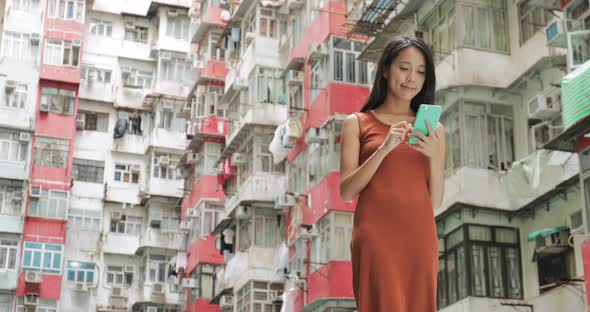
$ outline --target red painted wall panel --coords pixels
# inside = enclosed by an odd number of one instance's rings
[[[84,31],[84,24],[76,21],[70,21],[58,19],[48,18],[46,17],[45,29],[46,33],[48,33],[57,31],[61,31],[67,33],[75,33],[82,34]]]
[[[39,298],[43,299],[54,300],[60,300],[60,292],[62,284],[62,275],[58,275],[42,274],[42,281],[40,286],[36,287],[39,292]],[[25,288],[25,272],[20,272],[19,278],[16,291],[16,295],[20,297],[24,296],[26,293],[28,288]]]
[[[30,241],[41,242],[62,243],[65,241],[66,233],[66,221],[64,220],[48,219],[36,217],[31,217],[27,216],[25,220],[24,232],[25,240]]]
[[[350,261],[329,261],[329,263],[323,266],[318,270],[310,274],[308,280],[309,282],[307,304],[311,303],[318,299],[327,298],[348,298],[353,299],[354,297],[352,286],[352,266]]]
[[[209,304],[209,299],[197,299],[191,304],[190,305],[187,310],[189,312],[220,312],[222,311],[220,306],[218,305],[213,305]]]
[[[206,12],[204,13],[202,18],[204,23],[220,25],[221,26],[226,24],[228,22],[221,19],[221,14],[223,10],[222,8],[218,7],[210,6],[212,7],[208,7]]]
[[[201,78],[213,79],[223,81],[227,75],[228,71],[224,61],[222,60],[210,59],[212,60],[208,60],[205,66],[201,72]]]
[[[208,236],[207,237],[199,238],[191,243],[190,247],[187,251],[187,266],[186,271],[189,275],[195,267],[201,264],[224,264],[224,258],[216,248],[215,244],[218,237]]]
[[[193,186],[191,194],[183,199],[182,208],[182,220],[185,220],[186,213],[186,209],[195,208],[201,199],[218,199],[223,201],[224,197],[223,190],[221,186],[217,184],[217,176],[202,176]]]
[[[581,247],[582,249],[582,259],[583,263],[584,277],[586,289],[590,289],[590,239],[586,238],[583,242]],[[586,298],[587,302],[590,302],[590,292],[586,292]],[[588,305],[587,311],[590,312],[590,305]]]

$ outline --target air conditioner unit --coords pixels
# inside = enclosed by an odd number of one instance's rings
[[[13,92],[16,86],[16,81],[12,80],[6,80],[5,84],[5,88],[6,92],[10,93]]]
[[[535,125],[531,127],[531,131],[532,141],[535,145],[536,148],[542,148],[546,144],[553,139],[560,133],[563,128],[561,127],[552,126],[550,122],[545,121]]]
[[[151,307],[147,307],[147,312],[157,312],[157,307],[155,307],[149,306]]]
[[[244,40],[246,44],[250,44],[252,41],[256,36],[257,35],[253,32],[246,32],[245,36],[245,40]]]
[[[168,61],[172,59],[172,53],[170,52],[164,51],[163,53],[162,51],[161,59],[164,60]]]
[[[162,219],[162,214],[158,212],[154,213],[150,213],[150,226],[155,227],[159,227],[161,223]]]
[[[193,62],[193,66],[198,69],[200,69],[204,68],[204,61],[200,60],[194,60]]]
[[[30,40],[33,43],[38,43],[40,40],[40,34],[38,33],[31,33]]]
[[[528,102],[529,114],[529,119],[548,119],[560,113],[561,107],[561,88],[552,87],[539,93],[535,96]]]
[[[305,226],[301,226],[299,232],[299,238],[304,239],[310,239],[317,236],[318,235],[316,226],[317,225],[313,224],[309,226],[312,227],[308,230]]]
[[[314,42],[309,46],[308,53],[308,58],[312,60],[316,60],[324,56],[327,56],[328,52],[326,44]]]
[[[197,281],[196,279],[188,278],[184,278],[182,281],[182,286],[185,288],[197,288]]]
[[[568,230],[562,230],[543,237],[543,235],[538,235],[536,239],[536,247],[535,252],[538,254],[557,254],[562,252],[570,248],[568,241],[570,234]]]
[[[287,0],[287,7],[290,9],[294,9],[301,8],[304,4],[304,0]]]
[[[246,163],[246,159],[244,155],[240,153],[233,153],[231,156],[231,161],[232,165],[241,165]]]
[[[49,103],[45,103],[41,102],[40,105],[39,111],[45,113],[49,112],[50,108]]]
[[[42,282],[42,276],[40,272],[27,271],[25,274],[25,282],[28,283],[35,283],[37,284]]]
[[[74,39],[72,42],[72,46],[78,46],[78,48],[81,44],[81,40],[77,39]]]
[[[167,100],[163,101],[162,105],[163,109],[172,110],[174,106],[172,101],[170,100]]]
[[[84,282],[76,282],[73,289],[76,291],[81,292],[87,292],[88,290],[88,285]]]
[[[170,16],[177,16],[178,14],[178,13],[177,9],[175,9],[169,8],[167,11],[167,15]]]
[[[187,164],[195,164],[197,163],[199,158],[197,153],[191,152],[187,154],[186,161]]]
[[[126,297],[125,289],[122,287],[112,287],[110,295],[111,297],[122,298]]]
[[[152,287],[152,295],[161,295],[165,293],[165,289],[164,284],[160,283],[154,283]]]
[[[39,187],[30,186],[29,194],[30,198],[40,198],[41,192],[41,188]]]
[[[36,306],[38,303],[38,296],[35,294],[26,294],[24,297],[24,305],[27,306]]]
[[[283,296],[283,290],[275,290],[270,293],[270,299],[272,302],[283,301],[282,294]]]
[[[549,46],[567,47],[567,36],[566,36],[568,29],[572,29],[571,21],[564,19],[556,19],[545,28],[546,40],[546,44]]]
[[[274,201],[275,206],[277,209],[281,209],[291,207],[295,205],[296,201],[295,197],[291,195],[284,194],[276,197]]]
[[[84,130],[85,126],[85,122],[84,115],[80,114],[76,117],[78,117],[76,120],[76,129],[80,130]]]
[[[251,208],[250,210],[247,206],[241,205],[239,205],[236,209],[235,218],[238,219],[248,219],[251,215]]]
[[[118,211],[112,211],[111,214],[111,220],[121,220],[122,216],[122,213]]]
[[[19,141],[24,142],[30,142],[31,138],[31,134],[27,132],[20,132],[19,137]]]
[[[170,157],[168,156],[160,156],[159,159],[159,164],[162,165],[166,166],[170,164]]]
[[[186,231],[190,230],[190,222],[188,221],[180,221],[180,225],[179,226],[180,230]]]
[[[220,306],[223,308],[228,308],[233,307],[234,302],[233,297],[233,295],[224,295],[223,297],[222,295],[220,302]]]
[[[324,128],[309,128],[306,132],[305,139],[308,144],[313,143],[319,143],[327,138],[326,132]]]
[[[582,210],[579,210],[570,215],[569,220],[570,218],[570,227],[569,225],[570,230],[570,234],[581,233],[585,232],[584,231],[582,215]]]

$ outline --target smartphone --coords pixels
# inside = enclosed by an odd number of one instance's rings
[[[435,130],[439,121],[442,111],[442,106],[438,105],[422,104],[419,107],[413,126],[413,128],[428,136],[428,128],[425,121],[428,121],[431,126],[433,130]],[[414,145],[418,143],[412,138],[408,139],[408,143]],[[414,137],[419,138],[415,134]]]

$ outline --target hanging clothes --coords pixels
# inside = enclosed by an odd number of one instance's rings
[[[273,155],[273,160],[275,164],[276,164],[283,160],[287,155],[287,151],[284,144],[283,139],[284,134],[286,130],[284,124],[277,126],[272,140],[269,146],[269,150]]]
[[[232,42],[237,43],[240,41],[240,28],[236,27],[235,27],[231,29],[231,36]]]
[[[287,123],[287,135],[291,140],[295,140],[295,141],[300,139],[302,132],[302,127],[300,122],[299,119],[295,118],[290,118]]]

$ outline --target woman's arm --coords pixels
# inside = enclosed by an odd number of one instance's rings
[[[443,197],[444,193],[444,181],[445,179],[444,175],[446,151],[445,140],[445,134],[444,127],[439,123],[435,131],[435,133],[439,141],[440,147],[440,151],[438,159],[430,158],[430,167],[429,188],[430,196],[432,204],[433,209],[438,209],[442,204]]]
[[[363,164],[359,166],[359,153],[360,149],[359,132],[359,122],[357,116],[353,114],[347,117],[344,121],[341,137],[340,181],[340,194],[344,201],[350,201],[364,189],[371,179],[385,156],[402,141],[408,130],[408,125],[405,121],[392,126],[384,142]]]

